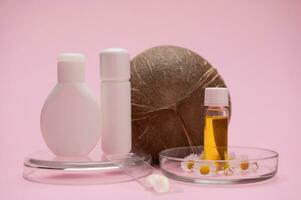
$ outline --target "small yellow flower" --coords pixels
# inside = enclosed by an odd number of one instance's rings
[[[188,160],[186,163],[186,168],[190,170],[192,169],[194,165],[194,161],[192,160]]]
[[[217,171],[220,171],[228,169],[230,166],[231,165],[227,162],[216,162],[215,165]]]
[[[206,175],[210,173],[210,169],[209,165],[201,165],[199,169],[199,173],[203,175]]]
[[[195,161],[199,160],[199,157],[201,157],[197,154],[191,154],[187,156],[183,159],[185,160],[181,162],[181,166],[182,170],[189,172],[191,172],[192,171],[195,164]]]
[[[240,168],[244,171],[248,170],[249,166],[249,162],[246,160],[242,161],[241,160],[240,167]]]
[[[228,169],[230,166],[229,162],[225,162],[223,168],[224,166],[224,170]]]
[[[195,164],[193,168],[193,172],[197,174],[195,175],[208,175],[212,173],[213,172],[215,172],[216,168],[212,162],[212,164],[208,162],[199,162],[195,163]]]

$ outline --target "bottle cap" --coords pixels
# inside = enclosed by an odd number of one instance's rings
[[[105,49],[100,52],[100,76],[101,80],[110,81],[126,81],[130,79],[130,57],[128,52],[126,49],[118,48],[107,48],[109,49]]]
[[[58,82],[61,83],[69,83],[84,82],[85,80],[85,72],[84,70],[85,58],[82,54],[76,53],[60,53],[57,58],[58,76]]]
[[[205,92],[204,103],[205,106],[227,106],[229,105],[228,98],[228,90],[227,88],[209,87],[210,88],[205,88]]]

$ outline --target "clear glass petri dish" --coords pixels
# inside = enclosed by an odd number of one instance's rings
[[[37,151],[29,155],[24,159],[23,172],[23,177],[27,180],[40,183],[53,184],[70,184],[74,185],[95,184],[99,184],[116,183],[130,181],[135,180],[118,167],[115,163],[105,158],[107,157],[100,151],[95,150],[87,156],[83,157],[58,157],[48,151]],[[151,163],[151,156],[140,152],[135,152],[140,159],[146,162]],[[141,165],[141,162],[132,162],[132,168],[137,168],[138,170]],[[145,174],[141,173],[136,176],[144,176]]]
[[[160,168],[163,174],[172,179],[184,182],[200,184],[215,184],[222,185],[245,184],[264,181],[270,179],[276,175],[277,171],[279,154],[276,152],[271,150],[260,148],[249,147],[229,146],[226,150],[225,160],[204,160],[204,150],[203,146],[194,146],[192,147],[180,147],[168,149],[160,152],[159,156],[160,162]],[[220,151],[216,148],[216,152]]]

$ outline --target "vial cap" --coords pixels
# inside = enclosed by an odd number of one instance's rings
[[[85,80],[85,72],[84,70],[85,58],[82,54],[78,53],[60,53],[57,58],[58,76],[58,82],[61,83],[69,83],[84,82]]]
[[[228,96],[228,90],[227,88],[209,87],[210,88],[205,88],[204,103],[205,106],[227,106],[229,105]]]
[[[130,78],[130,56],[128,52],[128,50],[120,48],[107,48],[109,49],[105,49],[100,52],[100,76],[101,80],[110,81],[128,81]]]

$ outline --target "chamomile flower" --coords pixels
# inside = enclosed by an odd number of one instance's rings
[[[185,160],[181,162],[181,167],[184,171],[188,172],[192,172],[193,170],[194,164],[195,166],[196,161],[200,159],[200,155],[198,154],[193,154],[195,153],[191,154],[185,157],[184,159]]]
[[[240,162],[240,169],[243,171],[247,171],[249,169],[249,165],[250,165],[248,161],[246,160],[244,160]]]
[[[258,168],[259,168],[259,166],[257,162],[255,161],[250,161],[246,155],[242,155],[241,158],[240,164],[239,167],[241,171],[242,172],[244,173],[249,172],[256,173]]]
[[[193,172],[198,175],[210,175],[208,174],[215,173],[216,171],[216,167],[212,163],[204,161],[199,162],[195,163],[195,164],[193,168]]]
[[[239,167],[241,171],[241,172],[245,173],[249,171],[250,165],[248,158],[248,156],[246,155],[241,155],[241,157]]]
[[[233,164],[233,161],[232,161],[228,160],[230,161],[225,161],[223,164],[222,169],[219,171],[222,173],[219,173],[227,176],[230,175],[233,175],[235,171],[235,168]]]

